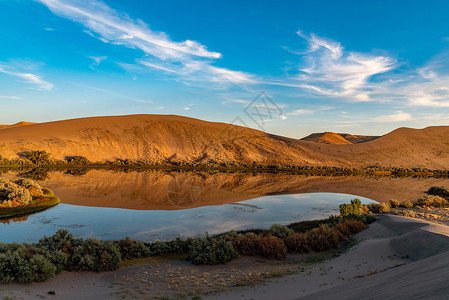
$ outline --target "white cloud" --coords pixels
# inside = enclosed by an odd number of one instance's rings
[[[319,94],[334,97],[338,97],[347,98],[354,101],[370,101],[371,88],[369,85],[370,79],[375,75],[387,72],[396,67],[396,60],[392,58],[383,56],[376,56],[354,52],[346,52],[343,47],[339,42],[320,37],[314,34],[308,36],[299,31],[296,33],[308,42],[308,50],[300,54],[304,57],[307,63],[305,67],[300,68],[301,73],[295,78],[302,83],[298,87],[309,89]]]
[[[15,96],[0,96],[0,99],[4,99],[19,100],[23,98],[16,96]]]
[[[315,113],[315,111],[313,110],[301,109],[297,109],[299,110],[295,110],[287,114],[290,115],[294,116],[305,115],[310,115]]]
[[[376,117],[371,117],[359,118],[340,122],[339,127],[353,125],[353,124],[368,123],[396,123],[409,121],[414,120],[417,118],[413,118],[411,114],[406,112],[401,111],[397,111],[394,113],[385,115],[381,115]],[[347,116],[347,118],[353,118],[348,116]]]
[[[21,72],[17,71],[14,67],[6,65],[0,65],[0,72],[3,73],[20,78],[23,82],[31,84],[35,86],[33,89],[40,90],[52,90],[55,86],[51,83],[42,79],[39,75],[34,74],[25,72]]]
[[[205,46],[198,42],[190,40],[179,42],[172,41],[165,33],[153,31],[142,20],[133,20],[127,15],[113,9],[102,2],[95,0],[88,1],[72,0],[38,0],[56,14],[82,24],[86,27],[84,31],[90,35],[99,39],[104,42],[141,50],[148,57],[136,61],[141,65],[176,75],[187,81],[191,81],[242,84],[255,82],[252,75],[247,73],[213,66],[211,60],[222,58],[221,53],[210,51]]]
[[[397,112],[393,114],[385,115],[373,118],[368,120],[370,122],[382,123],[393,122],[401,122],[413,120],[411,114],[401,111],[397,111]]]
[[[211,52],[203,45],[195,41],[188,40],[181,42],[172,42],[165,33],[154,32],[150,29],[140,20],[135,21],[125,14],[115,11],[104,3],[96,0],[87,1],[73,0],[37,0],[45,5],[54,13],[80,23],[84,25],[91,34],[97,33],[102,38],[109,43],[117,44],[140,49],[147,53],[164,60],[169,59],[178,59],[187,56],[195,56],[207,58],[220,58],[222,54],[215,52]]]
[[[93,61],[91,65],[88,67],[90,68],[94,70],[95,70],[96,65],[97,66],[103,61],[107,59],[107,56],[89,56],[87,57],[93,60]]]

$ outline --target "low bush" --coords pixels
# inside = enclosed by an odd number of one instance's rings
[[[427,193],[431,195],[449,196],[449,189],[445,187],[440,187],[432,186],[428,191]]]
[[[358,199],[353,199],[350,204],[341,204],[339,207],[340,211],[340,215],[343,217],[345,217],[353,215],[359,215],[361,211],[361,206],[362,208],[361,201]]]
[[[95,239],[87,239],[82,244],[77,246],[73,251],[72,260],[73,266],[76,270],[101,272],[102,271],[111,271],[117,269],[121,261],[121,258],[119,250],[113,242],[106,241],[102,241]]]
[[[227,241],[223,237],[215,238],[207,236],[203,238],[196,238],[192,240],[189,250],[187,258],[192,261],[193,264],[208,264],[212,265],[219,264],[224,264],[238,257],[238,254],[235,250],[231,242]]]
[[[70,164],[78,166],[85,166],[90,164],[90,162],[86,157],[80,156],[69,156],[71,157],[66,157],[67,162]]]
[[[277,237],[270,235],[266,236],[264,236],[260,238],[259,243],[259,252],[258,254],[266,258],[272,259],[272,258],[280,260],[285,258],[287,253],[287,249],[285,245],[281,239]]]
[[[291,229],[289,227],[278,224],[273,224],[270,228],[270,233],[274,236],[279,237],[277,238],[283,239],[294,233],[295,232]]]
[[[413,207],[413,203],[411,201],[407,200],[406,200],[402,202],[401,203],[399,207],[406,208],[411,208]]]
[[[284,242],[286,246],[288,251],[298,253],[308,253],[309,251],[308,243],[307,242],[307,238],[306,234],[302,233],[295,233],[285,238]]]
[[[390,210],[390,205],[387,203],[381,203],[377,204],[375,203],[368,206],[370,212],[378,214],[388,213]]]
[[[234,247],[239,254],[244,255],[250,256],[257,255],[259,251],[259,244],[260,236],[254,233],[250,232],[246,234],[245,235],[241,234],[231,240]]]
[[[122,260],[136,258],[147,257],[151,255],[151,252],[149,247],[148,247],[142,242],[132,240],[128,237],[124,238],[118,242],[118,246],[121,257]]]
[[[400,202],[399,201],[395,199],[391,199],[389,202],[390,207],[392,208],[396,208],[400,206]]]
[[[337,248],[338,244],[345,239],[342,233],[335,229],[325,225],[322,225],[318,228],[316,228],[307,233],[307,239],[310,249],[317,251],[325,251]]]
[[[417,199],[416,205],[422,206],[425,207],[444,207],[448,202],[447,200],[439,196],[431,195]]]
[[[33,164],[40,165],[50,164],[50,153],[48,153],[44,150],[39,150],[37,151],[29,151],[25,152],[26,158],[32,162]]]

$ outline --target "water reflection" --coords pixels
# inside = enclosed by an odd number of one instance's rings
[[[430,186],[449,186],[449,179],[434,178],[344,177],[328,177],[280,174],[261,174],[151,171],[126,173],[107,170],[91,170],[86,173],[74,175],[66,172],[51,172],[42,178],[41,185],[51,188],[61,200],[61,204],[45,211],[33,215],[0,221],[0,241],[14,241],[35,240],[45,234],[50,235],[60,228],[69,229],[79,236],[116,239],[128,236],[142,240],[167,239],[180,235],[187,236],[200,234],[206,231],[214,233],[235,229],[269,226],[273,223],[284,223],[321,217],[337,212],[338,204],[346,202],[355,197],[383,202],[393,199],[413,201],[423,196]],[[3,175],[13,179],[22,176],[16,173],[10,173]]]
[[[34,241],[44,235],[50,235],[60,228],[68,229],[77,236],[86,238],[91,237],[110,240],[120,239],[128,236],[142,241],[169,240],[179,236],[188,237],[203,235],[206,231],[212,234],[228,231],[233,229],[268,228],[274,223],[286,224],[297,221],[321,218],[337,213],[339,204],[350,201],[355,196],[345,194],[317,193],[311,194],[287,195],[266,196],[237,203],[207,206],[188,209],[167,211],[161,210],[131,210],[112,208],[90,207],[61,204],[54,208],[38,214],[30,215],[26,222],[14,223],[0,225],[0,240],[6,242],[13,242]],[[373,203],[369,199],[361,198],[363,203]]]
[[[46,179],[39,182],[44,186],[51,188],[61,199],[62,203],[85,206],[120,208],[140,210],[174,210],[221,204],[234,203],[269,195],[282,194],[293,194],[322,192],[350,194],[373,199],[382,203],[393,199],[413,201],[423,196],[430,186],[449,186],[449,179],[439,178],[426,178],[352,177],[329,177],[279,174],[216,173],[198,172],[173,172],[157,171],[131,172],[127,173],[104,170],[91,170],[82,176],[74,176],[65,172],[52,172],[48,174]],[[5,174],[10,177],[18,177],[20,174]]]

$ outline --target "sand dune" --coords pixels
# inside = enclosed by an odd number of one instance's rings
[[[26,122],[22,121],[12,125],[0,125],[0,129],[10,128],[17,127],[25,126],[35,124],[37,123],[30,122]]]
[[[337,258],[320,263],[306,271],[284,277],[280,280],[273,280],[256,288],[236,288],[222,295],[205,297],[208,299],[296,299],[407,299],[446,299],[449,292],[447,281],[449,274],[449,227],[424,221],[389,215],[383,215],[366,230],[356,236],[361,242]]]
[[[354,144],[366,142],[378,138],[378,136],[374,136],[354,135],[343,133],[326,132],[322,133],[313,133],[308,136],[300,139],[306,141],[310,141],[318,143],[342,145],[347,144]]]
[[[278,136],[255,130],[223,123],[208,122],[190,118],[171,115],[134,115],[130,116],[98,117],[76,119],[0,129],[0,155],[10,158],[18,158],[21,152],[31,150],[45,150],[51,153],[53,158],[63,159],[67,156],[82,155],[93,161],[102,161],[128,158],[155,162],[178,161],[188,161],[205,162],[209,161],[272,164],[315,165],[362,167],[378,165],[383,166],[412,167],[422,167],[444,169],[449,169],[449,127],[432,127],[421,129],[400,128],[379,138],[361,143],[338,145],[317,143]]]

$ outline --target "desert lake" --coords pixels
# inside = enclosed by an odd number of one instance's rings
[[[59,229],[68,229],[77,237],[113,240],[129,237],[148,242],[158,240],[170,240],[176,237],[189,237],[202,235],[206,232],[213,234],[233,230],[256,228],[268,228],[274,223],[286,224],[299,221],[323,218],[338,213],[338,204],[347,203],[352,199],[359,198],[363,203],[384,202],[390,199],[415,200],[424,195],[426,190],[432,185],[448,185],[448,179],[428,178],[352,177],[337,176],[333,177],[275,174],[224,173],[220,172],[173,172],[156,170],[136,172],[120,172],[108,170],[90,170],[81,174],[64,171],[54,171],[42,176],[41,185],[52,189],[61,200],[61,204],[42,212],[27,216],[3,220],[0,224],[0,240],[4,242],[31,242],[37,240],[44,235],[51,235]],[[4,177],[15,178],[29,175],[29,173],[9,172]]]

